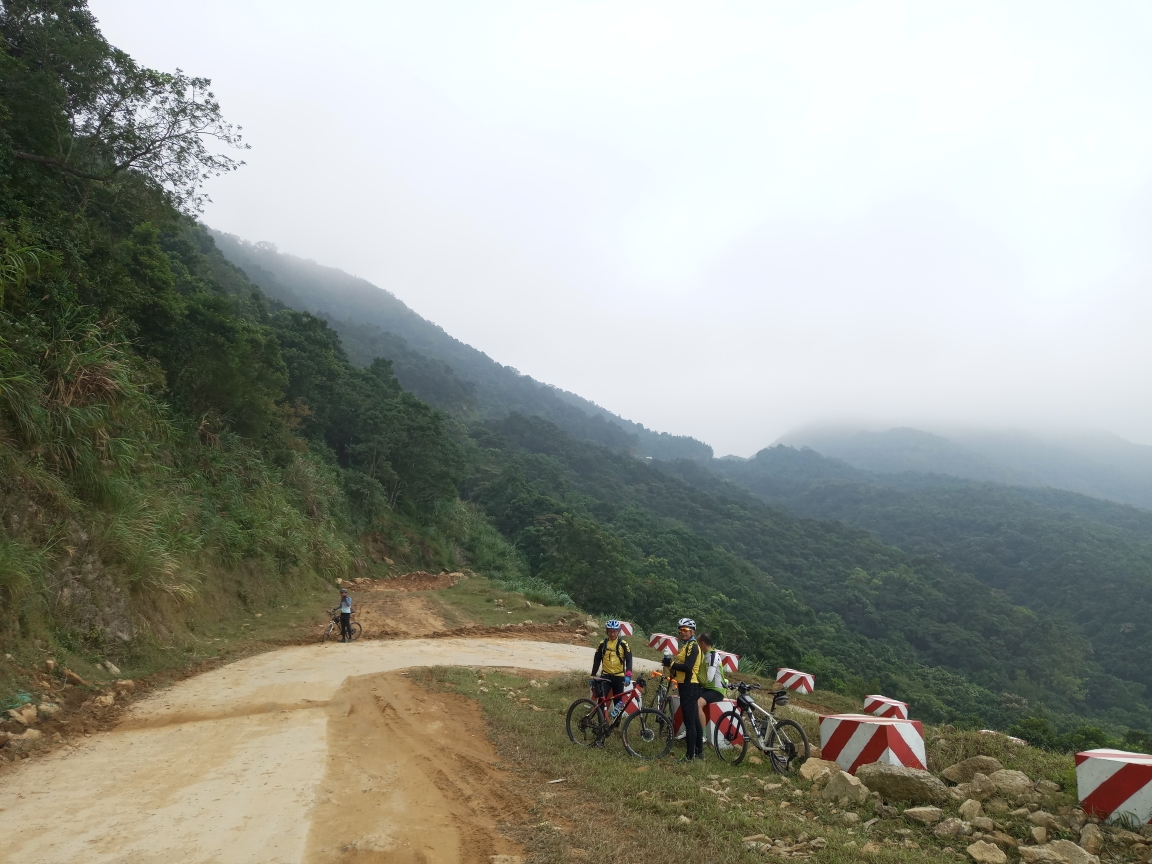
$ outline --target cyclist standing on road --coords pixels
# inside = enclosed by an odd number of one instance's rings
[[[669,667],[678,686],[682,718],[686,733],[686,754],[683,760],[703,759],[703,730],[700,723],[698,701],[701,695],[700,678],[702,655],[695,637],[696,622],[690,618],[683,618],[678,621],[679,650]]]
[[[714,649],[713,641],[709,633],[701,633],[697,640],[703,654],[701,670],[701,692],[699,703],[701,728],[705,729],[707,725],[706,711],[709,704],[718,702],[727,698],[726,681],[723,674],[723,667],[718,654]]]
[[[591,675],[594,679],[602,667],[604,677],[611,682],[612,693],[613,697],[619,697],[631,682],[633,658],[629,645],[621,636],[621,622],[615,619],[609,619],[605,625],[606,637],[596,649]],[[618,713],[619,701],[613,709],[613,716]]]
[[[351,620],[352,610],[352,603],[351,598],[347,589],[342,588],[340,591],[341,596],[339,609],[340,613],[341,642],[352,642]]]

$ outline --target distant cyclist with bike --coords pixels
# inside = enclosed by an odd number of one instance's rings
[[[351,625],[352,606],[352,602],[348,589],[340,588],[340,603],[339,607],[341,635],[341,642],[349,642],[353,641]]]
[[[602,677],[609,680],[613,697],[620,697],[631,682],[632,674],[633,656],[627,641],[621,638],[621,621],[611,618],[605,625],[606,637],[597,648],[594,657],[591,675],[595,679],[599,671],[603,672]],[[619,712],[619,702],[615,702],[612,712],[614,718]]]
[[[700,722],[700,710],[698,701],[701,697],[700,675],[702,663],[702,653],[695,637],[696,625],[692,618],[681,618],[678,623],[679,650],[667,668],[678,685],[682,718],[686,734],[686,755],[682,761],[688,762],[694,759],[703,759],[703,728]]]

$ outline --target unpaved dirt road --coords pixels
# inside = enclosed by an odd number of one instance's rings
[[[286,864],[292,862],[387,862],[391,864],[489,864],[493,857],[517,852],[494,828],[517,804],[506,790],[477,707],[463,697],[431,693],[409,683],[394,670],[430,665],[499,666],[550,671],[590,668],[590,648],[518,639],[380,640],[293,647],[255,656],[184,681],[136,703],[117,729],[24,765],[5,776],[0,792],[0,861],[32,864],[161,862],[239,864]]]

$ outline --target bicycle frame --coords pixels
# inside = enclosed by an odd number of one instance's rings
[[[627,691],[619,696],[615,696],[610,693],[605,696],[597,696],[594,691],[589,693],[596,706],[596,711],[600,716],[603,723],[607,728],[613,728],[620,723],[627,713],[629,705],[635,704],[637,708],[643,707],[643,697],[645,686],[643,678],[638,678],[633,683],[632,689]],[[614,720],[609,720],[611,706],[617,699],[621,700],[621,710]],[[595,679],[603,682],[608,679]]]
[[[743,690],[736,701],[736,710],[741,722],[741,734],[750,741],[757,749],[766,754],[773,753],[786,755],[785,747],[779,743],[769,747],[766,742],[771,739],[778,743],[782,739],[776,734],[777,720],[774,714],[776,706],[775,693],[773,693],[772,710],[765,710],[748,694],[747,690]]]

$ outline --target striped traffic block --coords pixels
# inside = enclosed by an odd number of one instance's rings
[[[620,628],[622,636],[632,636],[634,631],[633,623],[622,621],[620,622],[621,626]]]
[[[879,695],[867,695],[864,699],[864,712],[875,716],[902,719],[908,719],[909,713],[909,707],[907,703]]]
[[[779,667],[776,678],[777,683],[786,688],[797,692],[803,695],[811,693],[815,688],[814,676],[794,669]]]
[[[862,714],[858,715],[825,715],[820,717],[821,758],[836,762],[845,772],[854,773],[861,765],[879,762],[911,768],[926,770],[926,758],[922,724],[916,720],[885,718]]]
[[[736,703],[731,700],[721,700],[714,703],[708,703],[705,707],[705,717],[704,742],[706,746],[710,746],[714,738],[716,726],[723,714],[736,709]],[[673,717],[674,732],[678,735],[683,724],[682,710],[678,707]],[[742,741],[742,737],[738,737],[734,743],[738,744]]]
[[[636,688],[634,684],[630,681],[626,686],[620,698],[623,701],[624,709],[627,714],[635,714],[639,712],[642,707],[643,692],[640,688]]]
[[[1104,820],[1120,818],[1134,819],[1138,824],[1152,823],[1152,755],[1107,749],[1095,749],[1075,754],[1078,794],[1081,806],[1085,812]]]
[[[714,652],[719,659],[722,666],[734,673],[738,670],[739,655],[733,653],[716,650]]]
[[[659,651],[666,649],[670,651],[674,654],[678,652],[679,648],[679,644],[677,638],[668,634],[654,633],[649,635],[648,645],[653,648]]]

